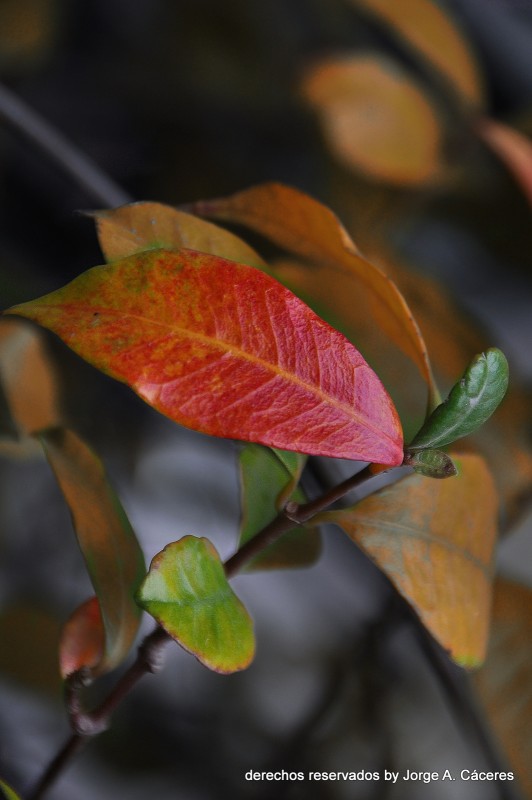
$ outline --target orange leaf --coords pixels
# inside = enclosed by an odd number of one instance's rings
[[[469,104],[475,107],[482,107],[484,100],[484,88],[477,63],[467,41],[454,21],[432,0],[352,0],[355,4],[363,7],[375,14],[398,36],[410,45],[414,55],[420,55],[426,63],[435,68],[441,73],[454,89],[458,91]]]
[[[416,365],[429,388],[430,404],[434,405],[437,395],[427,351],[422,335],[406,302],[394,283],[378,268],[361,257],[343,226],[328,208],[302,192],[280,184],[266,183],[228,197],[196,203],[193,208],[197,213],[243,225],[259,233],[300,258],[308,259],[312,264],[347,273],[355,282],[368,316]],[[331,284],[338,279],[338,275],[331,272],[328,280]]]
[[[257,253],[243,241],[228,231],[198,217],[159,203],[151,202],[138,202],[110,210],[94,212],[100,245],[107,262],[115,261],[148,249],[175,249],[186,248],[208,253],[263,269],[266,265]]]
[[[63,679],[83,668],[95,669],[103,659],[105,648],[105,632],[99,604],[96,597],[92,597],[77,608],[65,624],[62,633],[59,648],[60,673]]]
[[[402,433],[396,412],[380,381],[349,341],[314,314],[305,304],[274,279],[257,269],[191,250],[173,251],[149,251],[87,272],[61,290],[11,310],[46,325],[64,339],[77,353],[104,371],[127,384],[156,409],[185,426],[211,435],[253,441],[282,449],[396,465],[402,462]]]
[[[44,348],[42,333],[22,321],[3,319],[0,324],[0,371],[1,381],[12,418],[21,432],[28,435],[45,428],[57,425],[60,421],[57,380],[53,366]]]
[[[441,139],[440,126],[434,110],[424,94],[405,71],[389,59],[371,56],[353,56],[328,59],[318,64],[306,77],[303,87],[304,94],[319,113],[325,136],[332,150],[346,166],[365,172],[379,180],[401,185],[416,185],[433,181],[440,173]]]
[[[145,574],[144,558],[138,542],[118,499],[107,480],[103,466],[93,452],[72,432],[62,428],[41,433],[40,438],[48,460],[71,512],[76,535],[98,598],[98,607],[102,617],[105,634],[104,649],[102,659],[94,662],[99,646],[97,613],[94,605],[84,606],[75,613],[72,622],[67,624],[66,640],[62,646],[62,671],[77,660],[77,665],[90,667],[95,675],[105,673],[119,664],[127,654],[137,633],[141,613],[134,599],[135,593]],[[83,652],[87,652],[90,663],[80,664],[79,658]]]
[[[413,474],[379,491],[350,508],[318,515],[316,522],[333,522],[341,527],[385,573],[414,608],[429,631],[451,654],[455,660],[465,666],[474,667],[483,661],[487,641],[491,598],[492,564],[496,535],[497,501],[494,483],[483,459],[473,454],[453,458],[459,470],[459,476],[440,481]]]
[[[532,741],[532,591],[528,588],[501,578],[495,582],[492,624],[492,630],[486,663],[474,678],[481,699],[487,710],[490,721],[503,746],[527,796],[532,796],[532,762],[530,758],[530,745]]]

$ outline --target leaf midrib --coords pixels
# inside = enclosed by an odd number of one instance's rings
[[[317,396],[320,400],[338,409],[354,421],[374,433],[379,440],[386,439],[397,446],[396,440],[389,434],[376,425],[372,424],[366,417],[362,417],[353,407],[346,404],[312,384],[308,384],[296,375],[285,370],[271,362],[263,360],[244,350],[222,340],[214,339],[204,334],[176,325],[169,325],[152,318],[106,307],[89,306],[91,313],[114,315],[151,324],[169,330],[168,337],[172,336],[172,332],[180,333],[185,336],[233,354],[240,358],[267,368],[287,381],[292,383]],[[365,366],[370,369],[369,364],[352,364],[354,371]],[[63,310],[69,307],[80,309],[80,304],[63,304]],[[39,308],[57,308],[52,305],[44,304]]]

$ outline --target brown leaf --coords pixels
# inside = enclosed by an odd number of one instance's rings
[[[495,582],[491,634],[486,663],[475,677],[475,683],[485,706],[491,723],[505,750],[527,796],[532,796],[532,761],[530,757],[530,750],[532,739],[532,591],[528,588],[504,579],[500,578]]]
[[[82,665],[93,669],[95,675],[109,671],[124,659],[136,635],[140,620],[140,610],[134,599],[135,593],[145,574],[143,554],[121,504],[107,480],[103,465],[87,445],[72,432],[65,429],[44,431],[40,436],[46,455],[70,510],[77,538],[97,595],[105,632],[105,646],[102,659],[94,663],[98,648],[96,629],[98,625],[94,606],[82,606],[67,625],[67,639],[63,646],[62,669],[71,666],[76,659],[69,654],[72,647],[77,657],[84,648],[91,662]],[[81,638],[82,631],[89,637],[86,641]]]
[[[198,217],[164,204],[153,202],[138,202],[110,210],[94,212],[100,245],[107,262],[115,261],[148,249],[178,249],[183,247],[219,256],[263,269],[267,266],[257,253],[242,240],[230,232]]]
[[[57,379],[54,368],[44,347],[42,334],[34,327],[22,321],[2,319],[0,323],[0,377],[10,414],[16,426],[22,434],[29,435],[39,430],[59,424],[61,416],[59,407]]]
[[[377,327],[382,328],[388,338],[414,362],[429,387],[430,403],[434,402],[437,392],[433,379],[427,350],[416,321],[397,287],[380,269],[364,259],[337,218],[327,207],[300,191],[275,183],[266,183],[228,197],[196,203],[192,206],[196,213],[243,225],[270,239],[274,243],[315,266],[329,269],[328,284],[338,280],[338,273],[347,273],[357,285],[357,290],[365,307],[365,313]]]
[[[474,454],[453,458],[459,470],[459,476],[440,481],[413,474],[377,492],[351,508],[324,513],[316,518],[316,522],[332,522],[339,525],[385,573],[417,612],[426,627],[459,664],[470,667],[480,664],[483,660],[487,642],[491,596],[493,554],[496,536],[497,500],[494,483],[483,459]]]
[[[319,114],[326,139],[333,152],[347,166],[366,173],[376,179],[399,185],[416,185],[434,181],[441,172],[441,138],[440,125],[434,108],[406,71],[390,59],[373,56],[349,56],[329,59],[320,63],[306,76],[303,86],[304,94]]]
[[[478,65],[466,39],[454,21],[432,0],[356,0],[352,1],[357,5],[362,6],[378,16],[388,27],[394,33],[410,46],[414,55],[421,56],[426,63],[440,72],[455,90],[459,92],[469,104],[475,107],[482,107],[484,103],[484,88]]]

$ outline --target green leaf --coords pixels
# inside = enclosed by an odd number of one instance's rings
[[[178,541],[170,544],[152,560],[149,572],[137,595],[138,603],[157,620],[170,636],[206,666],[215,671],[226,674],[245,669],[253,659],[255,645],[252,621],[246,609],[230,587],[217,551],[208,539],[187,536]]]
[[[242,512],[240,536],[240,546],[252,538],[264,527],[272,521],[290,498],[299,503],[306,501],[306,497],[300,488],[296,488],[307,458],[301,454],[275,449],[270,449],[254,444],[247,444],[241,451],[239,459],[241,482],[241,498]],[[320,555],[321,547],[319,530],[295,527],[251,562],[247,569],[265,569],[290,568],[308,566],[314,563]]]
[[[134,595],[145,574],[144,558],[139,544],[119,500],[108,482],[102,463],[86,444],[72,432],[62,428],[44,431],[39,437],[48,460],[71,512],[75,531],[98,599],[105,635],[105,645],[102,660],[95,665],[94,624],[89,637],[86,611],[74,614],[74,622],[70,621],[70,633],[62,645],[66,666],[62,677],[84,666],[91,668],[94,675],[99,675],[117,666],[128,652],[138,630],[140,614]],[[65,648],[73,652],[83,652],[85,644],[91,655],[88,662],[67,655]]]
[[[446,400],[432,413],[408,447],[409,450],[443,447],[473,432],[487,421],[502,400],[507,390],[509,373],[508,364],[504,355],[498,348],[491,348],[473,359],[461,380],[454,386]]]
[[[411,452],[407,450],[405,453],[404,463],[413,467],[414,471],[427,477],[442,479],[455,476],[457,474],[457,470],[451,457],[443,451],[432,449]]]
[[[19,795],[15,793],[15,791],[8,786],[4,781],[0,780],[0,789],[2,792],[5,800],[20,800]]]

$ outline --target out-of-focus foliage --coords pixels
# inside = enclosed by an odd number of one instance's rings
[[[532,590],[528,587],[500,578],[495,582],[491,634],[486,663],[476,676],[475,683],[487,710],[490,721],[505,747],[512,766],[516,771],[528,796],[532,791],[532,767],[530,759],[532,708]]]
[[[302,0],[275,5],[243,0],[198,0],[121,3],[6,1],[0,10],[0,70],[11,86],[122,182],[134,197],[155,197],[175,206],[198,198],[224,196],[260,181],[283,181],[308,191],[335,209],[357,242],[359,255],[380,266],[395,282],[418,323],[440,387],[447,393],[474,353],[512,340],[513,321],[519,337],[519,303],[531,288],[530,166],[532,14],[526,4],[501,2],[479,4],[466,0]],[[0,140],[0,193],[4,202],[0,233],[2,307],[54,290],[99,259],[86,219],[73,217],[72,208],[93,208],[93,199],[61,177],[18,137],[5,133]],[[172,766],[150,751],[142,702],[131,706],[130,738],[106,756],[114,768],[130,759],[122,777],[130,788],[134,766],[162,781],[171,768],[209,792],[236,797],[243,787],[219,763],[248,768],[235,754],[287,754],[285,717],[271,738],[275,700],[297,728],[301,718],[290,712],[317,664],[325,673],[331,666],[317,644],[291,693],[288,668],[281,679],[269,661],[268,716],[253,718],[259,692],[234,682],[224,701],[219,694],[208,747],[204,748],[205,726],[191,724],[192,691],[181,723],[183,707],[172,708],[169,724],[161,703],[148,723],[172,743]],[[427,112],[425,151],[437,164],[430,180],[398,182],[343,157],[327,134],[339,122],[324,115],[338,100],[320,96],[321,106],[309,103],[302,86],[326,64],[364,60],[399,78]],[[391,711],[396,731],[403,720],[405,674],[415,674],[415,704],[425,728],[435,739],[423,743],[404,728],[397,757],[406,768],[417,753],[428,760],[462,740],[453,729],[438,740],[441,719],[434,705],[418,703],[418,663],[407,646],[394,652],[394,671],[382,655],[383,629],[371,639],[371,625],[362,660],[357,650],[360,696],[332,747],[335,755],[356,750],[380,767],[390,744],[382,710],[386,705],[386,674],[400,701]],[[398,407],[408,435],[414,435],[424,418],[426,385],[414,366],[357,312],[365,304],[339,275],[327,284],[326,271],[283,261],[278,272],[335,326],[345,326],[351,307],[357,319],[352,341],[382,378]],[[516,361],[526,365],[523,349],[510,354],[512,387],[491,421],[464,443],[484,456],[494,474],[507,529],[526,511],[532,485],[531,398],[519,382]],[[65,389],[64,409],[99,444],[115,452],[112,462],[134,476],[143,434],[143,410],[116,387],[78,364],[49,339]],[[34,477],[24,474],[20,524],[11,531],[1,519],[2,606],[3,610],[2,665],[9,674],[21,627],[32,629],[28,614],[18,614],[18,595],[26,590],[33,602],[43,607],[38,569],[21,560],[16,541],[28,527],[37,560],[58,550],[52,499],[45,504],[49,512],[31,526],[22,521],[23,507],[32,507]],[[495,694],[482,691],[501,723],[499,732],[526,787],[530,785],[526,758],[531,736],[518,710],[526,710],[529,653],[516,657],[526,641],[520,633],[512,643],[498,649]],[[381,91],[379,117],[397,120],[386,132],[406,131],[391,155],[409,150],[409,122]],[[463,313],[433,276],[453,285],[458,305],[474,292],[481,302],[496,296],[478,329],[471,312]],[[512,614],[501,614],[497,589],[494,609],[495,633],[522,614],[515,630],[524,631],[531,598],[519,590]],[[216,722],[245,696],[249,729],[220,732]],[[303,638],[297,626],[285,633],[286,663],[292,669]],[[342,120],[372,112],[366,91],[359,95],[366,104],[349,109],[342,87]],[[341,637],[362,641],[357,604]],[[9,449],[17,420],[4,418],[0,430]],[[309,767],[318,764],[311,734],[305,741]],[[342,787],[330,785],[319,790],[336,800]],[[146,473],[158,465],[154,448],[148,451]],[[365,563],[350,587],[366,583]],[[330,595],[324,582],[319,591],[320,610]],[[7,483],[4,510],[7,514],[13,481]],[[409,171],[392,158],[395,176]],[[263,253],[263,242],[253,239],[251,248]],[[6,472],[24,468],[1,461]],[[31,577],[19,579],[21,562]],[[320,630],[313,611],[311,630]],[[205,471],[210,488],[216,477]]]

